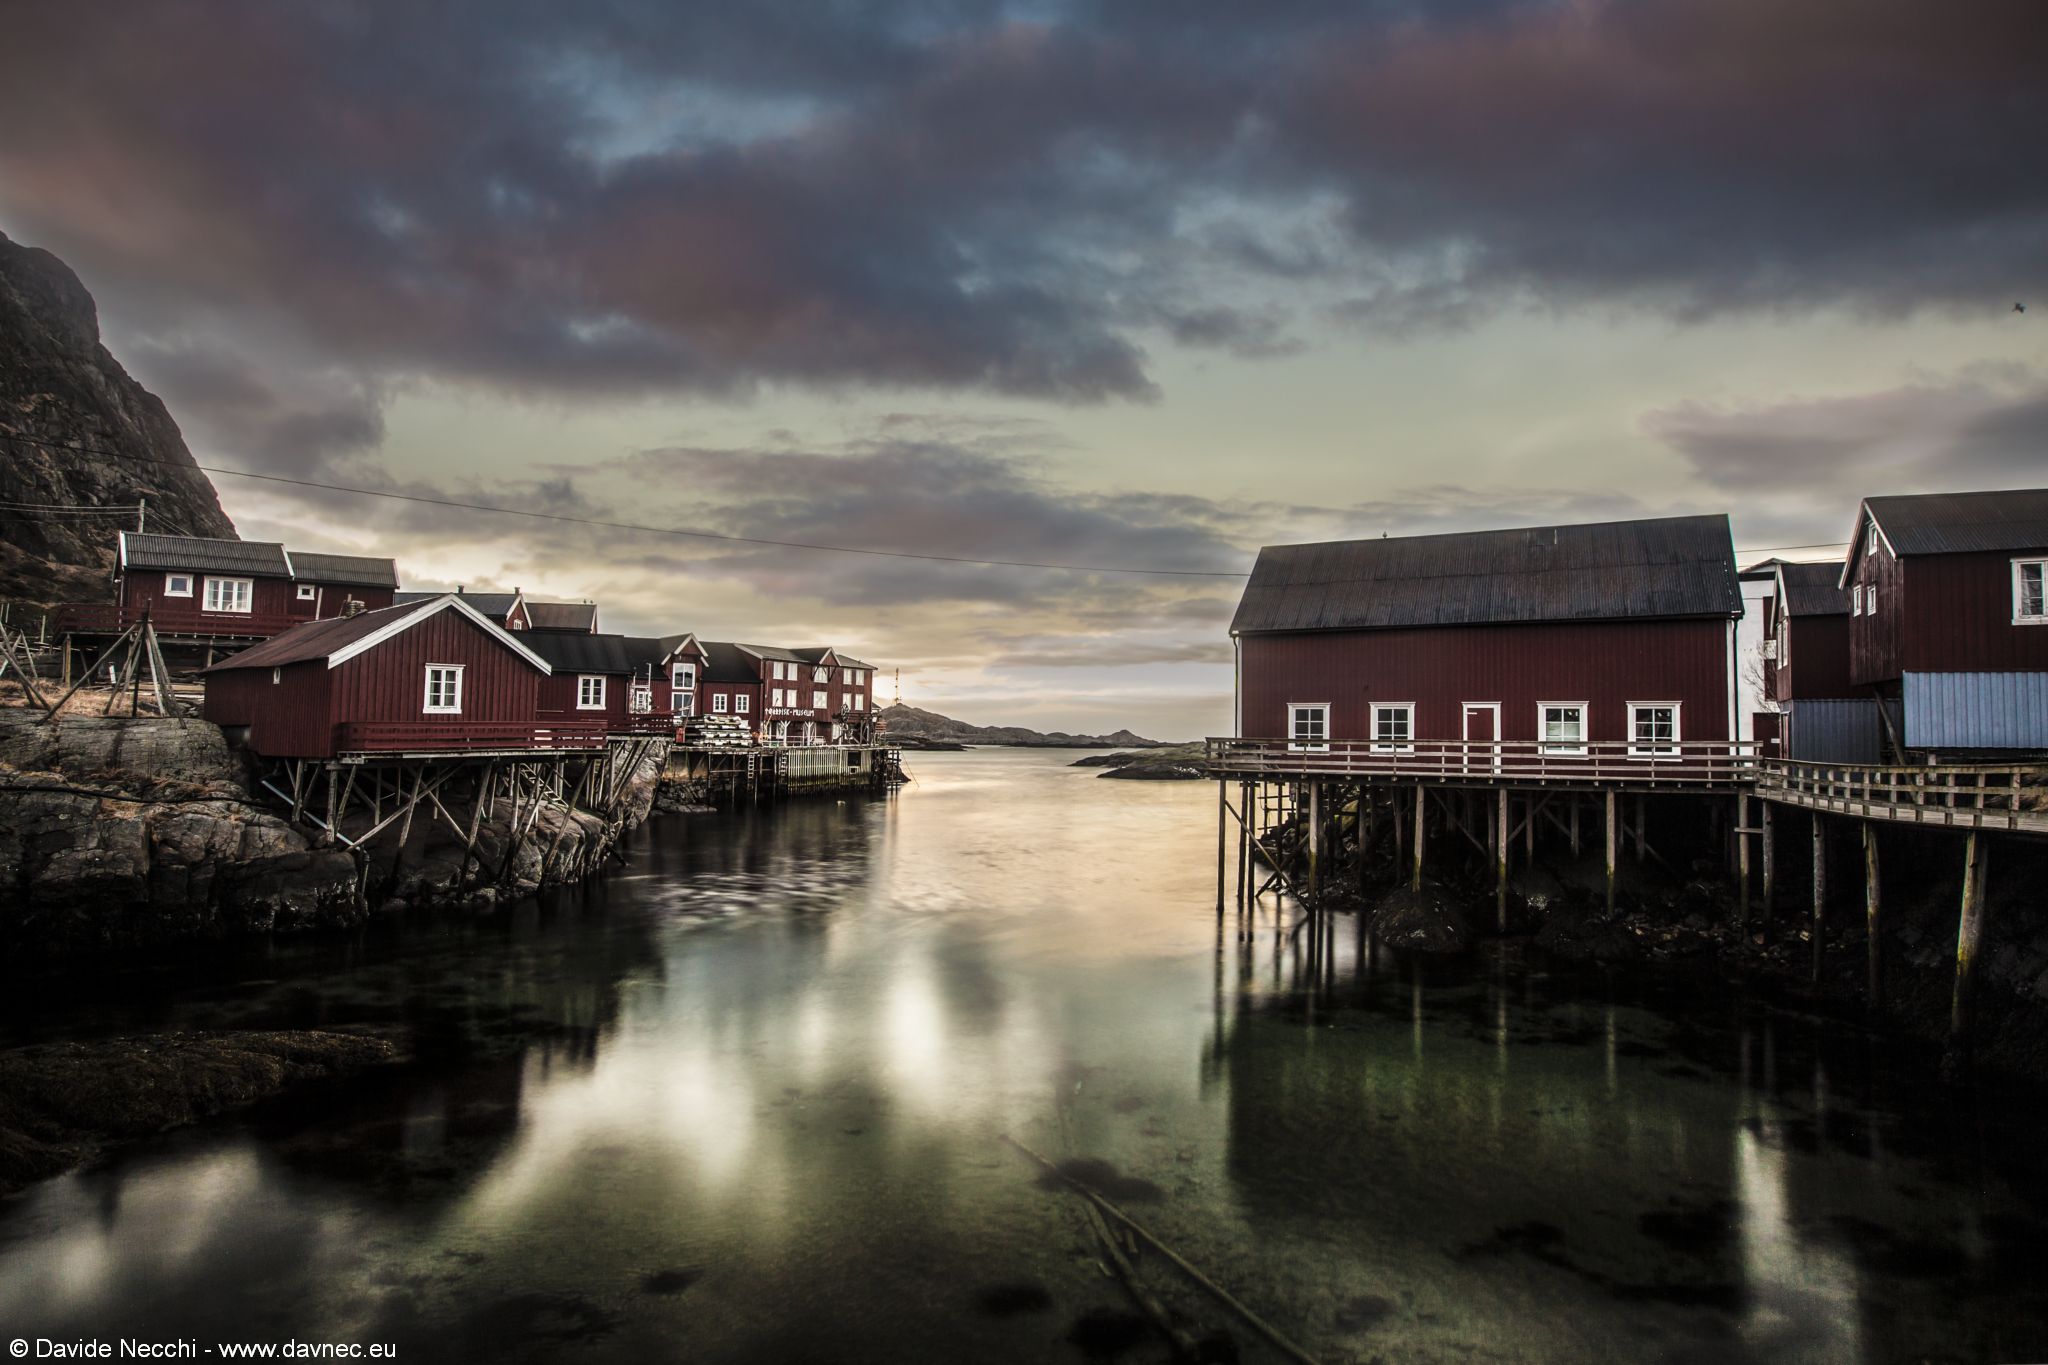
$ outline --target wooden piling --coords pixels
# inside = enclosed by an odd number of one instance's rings
[[[1773,804],[1767,800],[1761,802],[1761,831],[1760,835],[1762,871],[1761,900],[1763,916],[1768,923],[1775,907],[1775,850]]]
[[[1510,838],[1509,823],[1509,792],[1503,786],[1497,793],[1495,854],[1496,868],[1496,909],[1497,931],[1505,934],[1507,926],[1507,893]]]
[[[1307,876],[1307,889],[1311,901],[1319,894],[1322,829],[1321,796],[1321,781],[1312,781],[1307,784],[1308,792],[1305,833],[1308,863]]]
[[[1426,796],[1425,788],[1418,782],[1415,789],[1413,840],[1413,869],[1410,889],[1418,894],[1421,888],[1424,856]]]
[[[1868,1004],[1873,1012],[1882,1009],[1882,941],[1880,923],[1881,890],[1879,854],[1875,824],[1865,819],[1861,824],[1864,854],[1867,939]]]
[[[1239,786],[1238,818],[1236,902],[1241,908],[1246,899],[1249,854],[1251,783],[1240,781]]]
[[[1735,839],[1738,885],[1738,926],[1745,930],[1749,920],[1750,898],[1749,798],[1745,793],[1736,797],[1737,808]]]
[[[1605,794],[1605,906],[1607,914],[1612,915],[1615,908],[1617,861],[1617,795],[1610,788]]]
[[[1824,964],[1825,942],[1825,912],[1827,869],[1825,850],[1825,824],[1817,811],[1812,816],[1812,894],[1811,927],[1812,948],[1811,961],[1811,979],[1816,983],[1820,981]]]
[[[1220,777],[1217,782],[1218,802],[1218,818],[1216,888],[1216,913],[1220,921],[1225,907],[1227,868],[1227,782]]]
[[[1989,849],[1989,839],[1973,828],[1966,836],[1964,876],[1950,1032],[1951,1044],[1960,1044],[1966,1041],[1971,1020],[1971,996],[1976,962],[1982,938]]]

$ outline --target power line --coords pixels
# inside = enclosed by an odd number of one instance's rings
[[[0,439],[64,450],[245,478],[275,484],[401,501],[444,508],[498,514],[612,530],[769,547],[993,567],[1016,567],[1110,574],[1202,578],[1247,578],[1248,574],[1240,572],[1148,568],[982,558],[752,537],[590,518],[336,484],[218,466],[194,464],[83,445],[71,445],[0,433]]]

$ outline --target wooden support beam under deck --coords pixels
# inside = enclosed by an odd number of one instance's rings
[[[1957,961],[1951,1012],[1950,1040],[1953,1045],[1966,1042],[1971,1022],[1971,1000],[1975,969],[1983,934],[1985,898],[1989,856],[1989,838],[1973,828],[1966,836],[1963,890],[1958,934]]]

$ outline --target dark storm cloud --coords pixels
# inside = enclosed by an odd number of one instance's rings
[[[1654,1],[1451,5],[979,4],[958,0],[871,6],[244,3],[13,6],[0,59],[0,210],[11,230],[69,256],[133,326],[357,372],[371,389],[416,376],[559,393],[743,389],[762,381],[966,388],[1078,401],[1150,396],[1147,338],[1262,355],[1290,348],[1289,310],[1321,310],[1377,327],[1466,321],[1507,306],[1599,303],[1697,316],[1737,308],[1977,306],[2004,299],[2048,262],[2048,183],[2037,172],[2039,128],[2048,125],[2048,44],[2038,0]],[[350,429],[313,422],[309,444],[347,444]]]

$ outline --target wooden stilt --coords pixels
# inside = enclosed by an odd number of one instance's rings
[[[1750,900],[1749,797],[1744,794],[1737,796],[1736,833],[1735,831],[1738,889],[1738,926],[1745,930],[1749,919]]]
[[[1811,979],[1818,983],[1823,972],[1825,949],[1825,913],[1827,870],[1825,851],[1825,824],[1817,811],[1812,816],[1812,838]]]
[[[316,842],[321,847],[330,847],[335,841],[335,825],[339,802],[339,792],[340,774],[337,768],[329,767],[326,776],[326,826],[321,832]]]
[[[1505,933],[1507,926],[1507,894],[1510,840],[1509,829],[1509,792],[1503,787],[1496,793],[1496,836],[1495,840],[1496,902],[1497,932]]]
[[[1880,922],[1881,891],[1879,854],[1875,823],[1866,820],[1861,822],[1865,871],[1865,893],[1867,932],[1867,984],[1869,1008],[1874,1011],[1882,1010],[1882,938]]]
[[[1617,862],[1617,796],[1611,789],[1605,793],[1605,905],[1607,914],[1612,915],[1615,905]]]
[[[1225,905],[1227,870],[1227,782],[1219,778],[1217,785],[1218,799],[1218,817],[1216,880],[1216,914],[1220,921]]]
[[[1421,887],[1424,857],[1425,837],[1425,789],[1419,782],[1415,789],[1413,841],[1413,869],[1411,881],[1411,891],[1419,893]]]
[[[1761,802],[1761,831],[1760,835],[1762,872],[1761,897],[1761,906],[1764,919],[1768,923],[1775,909],[1775,846],[1773,804],[1767,800]]]
[[[1965,865],[1950,1032],[1951,1044],[1961,1044],[1967,1041],[1971,1020],[1971,1000],[1974,975],[1984,927],[1984,907],[1990,841],[1974,828],[1966,836]]]
[[[1575,863],[1582,855],[1582,844],[1580,819],[1581,801],[1575,792],[1570,798],[1569,825],[1569,838],[1572,857]]]
[[[1307,885],[1310,898],[1315,898],[1319,891],[1322,834],[1321,781],[1312,781],[1307,784],[1307,804],[1305,828],[1308,865],[1307,874]]]

